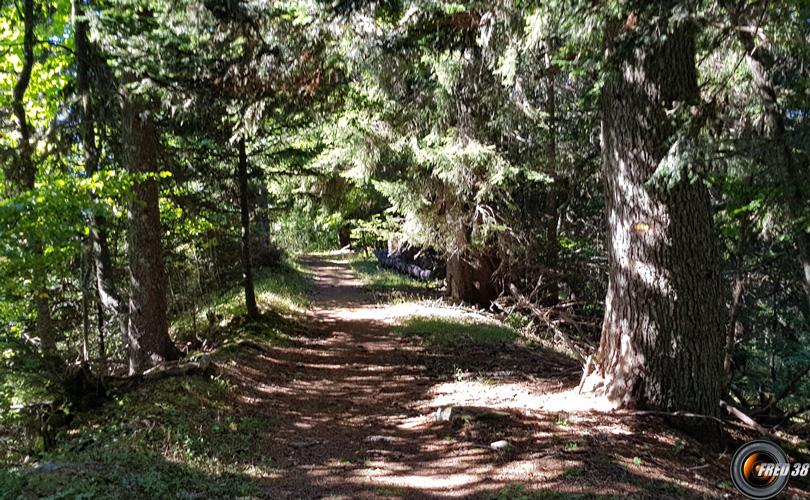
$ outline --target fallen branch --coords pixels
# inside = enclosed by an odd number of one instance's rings
[[[588,362],[584,353],[574,342],[569,335],[557,326],[558,321],[549,318],[548,313],[549,309],[545,310],[539,307],[526,297],[520,293],[514,285],[509,286],[510,293],[514,300],[513,304],[502,309],[507,312],[510,313],[517,309],[527,310],[534,317],[542,321],[546,327],[550,329],[555,333],[555,337],[561,339],[563,343],[566,347],[584,368]]]
[[[758,423],[749,416],[734,406],[722,400],[720,400],[720,406],[726,411],[748,427],[753,429],[763,434],[770,435],[771,433],[764,427]]]
[[[547,325],[553,330],[558,337],[562,339],[567,348],[572,352],[578,361],[583,367],[587,365],[587,360],[580,351],[568,334],[563,331],[556,326],[553,321],[546,321]]]

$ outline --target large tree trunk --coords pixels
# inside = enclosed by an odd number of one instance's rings
[[[622,45],[611,47],[608,57],[609,75],[602,94],[602,140],[608,225],[609,282],[601,340],[595,363],[607,396],[619,406],[689,411],[709,415],[717,414],[723,377],[723,318],[721,284],[709,192],[702,182],[689,179],[693,165],[682,167],[680,178],[672,175],[669,186],[652,185],[649,181],[666,155],[679,154],[670,145],[679,126],[666,112],[678,106],[699,103],[694,39],[684,22],[666,18],[657,26],[638,26],[639,33],[624,34]],[[652,5],[636,17],[641,23],[665,13],[677,2]],[[709,420],[694,422],[709,432]]]
[[[800,161],[793,152],[788,140],[783,111],[778,102],[776,90],[772,74],[774,60],[768,45],[757,45],[755,35],[759,27],[759,22],[752,22],[736,30],[738,37],[746,53],[746,61],[763,108],[767,134],[772,146],[767,151],[768,162],[778,176],[783,192],[787,195],[785,200],[788,214],[793,221],[800,218],[807,204],[808,194],[803,191],[803,182],[807,174],[807,168],[801,165]],[[798,250],[797,259],[801,269],[805,299],[804,315],[810,320],[810,234],[802,227],[795,227],[794,232],[794,241]]]
[[[91,59],[91,47],[87,35],[87,23],[83,16],[83,5],[81,0],[73,0],[73,16],[75,28],[75,49],[77,90],[80,98],[79,110],[81,119],[80,133],[84,155],[86,175],[91,176],[98,171],[99,155],[96,144],[95,124],[91,99],[90,83]],[[121,337],[126,346],[128,341],[126,312],[122,306],[122,302],[114,282],[113,270],[107,235],[107,225],[104,216],[92,213],[89,215],[90,241],[95,274],[95,280],[99,299],[106,313],[117,320]]]
[[[7,172],[7,178],[10,182],[11,191],[18,193],[34,189],[37,169],[33,159],[34,147],[31,141],[31,129],[27,119],[25,107],[25,96],[29,86],[35,61],[34,49],[36,42],[35,29],[36,25],[35,0],[24,0],[22,10],[24,25],[23,50],[23,66],[13,89],[12,110],[17,122],[20,138],[18,146],[17,161],[13,162],[12,169]],[[50,308],[46,269],[43,262],[34,262],[32,272],[32,283],[33,301],[36,312],[36,332],[43,353],[52,354],[56,352],[56,342]],[[43,244],[36,238],[37,234],[32,236],[28,244],[32,253],[41,259]]]
[[[245,141],[244,137],[239,140],[238,147],[237,176],[239,196],[241,231],[241,255],[243,275],[243,283],[245,298],[247,317],[252,320],[258,319],[260,315],[256,301],[253,278],[250,243],[250,211],[248,195],[248,166]]]
[[[491,256],[462,256],[457,253],[450,256],[447,262],[447,287],[449,296],[455,301],[461,301],[485,307],[490,307],[492,301],[499,295],[493,284],[493,275],[497,266]]]
[[[141,373],[148,365],[178,359],[179,353],[168,334],[165,274],[161,244],[161,227],[159,207],[159,188],[156,179],[150,176],[135,182],[127,216],[128,228],[128,251],[130,279],[129,327],[128,331],[129,369],[131,374]],[[159,143],[155,125],[143,106],[137,104],[127,96],[123,105],[123,130],[126,162],[130,173],[138,175],[158,173],[158,155]]]

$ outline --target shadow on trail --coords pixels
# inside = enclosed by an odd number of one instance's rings
[[[267,355],[242,357],[236,365],[223,368],[237,386],[233,395],[242,406],[239,411],[269,415],[274,424],[254,440],[275,466],[275,473],[261,481],[265,495],[283,498],[375,498],[386,497],[431,498],[447,497],[524,498],[534,489],[543,498],[578,496],[623,495],[651,498],[691,497],[705,495],[708,489],[696,489],[693,484],[702,482],[709,490],[726,477],[716,465],[705,466],[696,445],[661,441],[660,427],[630,428],[602,415],[575,415],[501,408],[493,413],[481,408],[453,408],[460,415],[443,418],[440,409],[431,404],[437,386],[451,381],[459,371],[481,374],[483,383],[497,384],[501,380],[487,378],[494,368],[506,366],[515,374],[529,373],[537,388],[570,388],[578,377],[564,357],[552,352],[527,353],[516,347],[492,346],[473,353],[448,349],[432,352],[412,340],[391,335],[386,310],[373,304],[347,263],[308,257],[302,261],[312,271],[317,288],[310,332],[293,347],[274,347]],[[488,444],[507,439],[510,449],[496,452]],[[696,465],[696,470],[681,470],[685,452]],[[671,472],[671,480],[662,479],[662,470]]]

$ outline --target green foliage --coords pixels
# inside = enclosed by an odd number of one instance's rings
[[[303,207],[296,207],[286,211],[274,222],[273,231],[273,241],[280,246],[294,252],[307,252],[331,250],[338,247],[338,232],[345,223],[342,216],[338,213],[330,213],[322,208],[303,205]]]
[[[316,1],[238,2],[175,0],[126,0],[89,3],[82,19],[73,19],[71,1],[36,0],[34,66],[22,107],[31,129],[31,159],[36,170],[34,187],[10,185],[23,153],[21,129],[11,109],[23,66],[24,19],[18,2],[0,2],[0,162],[5,189],[0,204],[0,421],[17,426],[21,417],[9,405],[52,399],[59,379],[36,344],[37,300],[47,298],[60,360],[72,363],[88,335],[90,362],[96,370],[119,370],[126,351],[109,312],[100,307],[92,260],[101,250],[88,248],[92,229],[107,230],[112,281],[126,310],[130,289],[126,212],[134,184],[153,176],[160,186],[161,238],[173,335],[180,342],[210,335],[212,343],[248,336],[283,343],[289,318],[302,314],[309,305],[310,279],[290,262],[257,270],[256,291],[265,315],[262,322],[243,322],[240,256],[241,223],[237,209],[236,142],[245,138],[252,245],[295,253],[336,248],[349,235],[355,249],[366,250],[391,239],[450,255],[493,257],[497,291],[518,292],[541,306],[551,302],[582,318],[583,340],[594,345],[606,287],[606,256],[599,136],[599,95],[608,76],[602,63],[630,42],[662,43],[655,30],[664,22],[696,24],[701,102],[672,104],[670,148],[645,188],[670,190],[682,178],[711,185],[727,289],[737,280],[745,286],[737,305],[734,384],[748,404],[764,406],[810,364],[810,312],[797,255],[810,225],[808,147],[810,12],[806,1],[742,2],[733,13],[721,2],[703,2],[690,11],[680,4],[662,16],[660,6],[612,1],[420,2],[355,2],[339,16]],[[255,489],[242,470],[208,469],[203,455],[209,444],[173,416],[162,414],[183,466],[170,461],[154,441],[132,450],[126,432],[109,428],[89,445],[101,470],[131,469],[118,484],[104,484],[92,467],[80,474],[84,491],[70,484],[68,470],[25,476],[15,471],[0,474],[0,491],[57,494],[51,480],[68,496],[86,491],[103,496],[129,491],[141,496],[222,496]],[[416,317],[398,329],[440,344],[512,341],[516,329],[531,326],[528,317],[512,314],[504,326]],[[120,109],[125,99],[137,101],[158,128],[159,175],[127,175],[126,127]],[[384,295],[422,293],[437,287],[381,268],[373,259],[354,256],[352,265],[372,292]],[[749,31],[755,18],[757,51],[770,66],[775,102],[763,104],[737,35]],[[88,95],[79,90],[76,27],[88,21]],[[785,414],[806,408],[810,393],[807,376],[776,407]],[[101,458],[102,440],[115,440],[120,459]],[[243,429],[249,422],[216,422],[212,436],[226,437],[231,423]],[[776,109],[784,124],[776,129],[767,110]],[[151,414],[149,405],[128,401],[135,411]],[[791,179],[784,167],[790,157],[796,170]],[[97,151],[85,151],[88,130]],[[640,14],[652,31],[634,24]]]
[[[389,240],[394,240],[399,234],[398,226],[401,221],[379,214],[374,214],[367,220],[360,220],[352,221],[352,227],[350,235],[352,242],[352,246],[357,250],[367,250],[381,247],[383,243]]]

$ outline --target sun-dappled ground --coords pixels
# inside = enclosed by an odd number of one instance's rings
[[[325,256],[302,257],[302,267],[284,270],[292,275],[259,285],[261,302],[284,312],[284,316],[267,315],[259,325],[246,325],[227,316],[236,312],[235,298],[223,297],[219,309],[223,317],[217,331],[223,336],[237,330],[267,344],[266,352],[235,346],[214,352],[215,376],[174,378],[145,385],[112,401],[99,412],[80,416],[61,434],[58,449],[46,455],[21,457],[25,464],[0,474],[0,497],[41,497],[194,498],[205,497],[318,498],[425,498],[472,497],[504,499],[633,497],[650,498],[736,497],[726,472],[736,441],[711,449],[667,427],[656,417],[606,413],[607,403],[576,393],[581,367],[562,353],[537,346],[528,347],[515,331],[486,313],[443,304],[432,296],[383,302],[367,287],[375,268],[357,274],[350,260]],[[301,297],[307,283],[315,283],[312,296]],[[373,282],[391,282],[401,278],[385,277]]]

